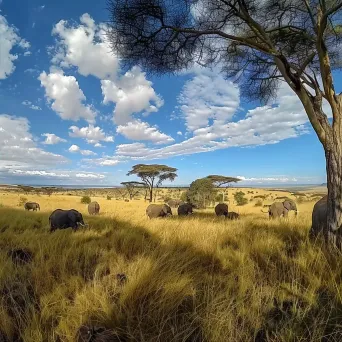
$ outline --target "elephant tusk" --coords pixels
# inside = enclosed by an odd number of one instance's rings
[[[80,222],[77,222],[77,225],[81,225],[82,227],[86,226]]]

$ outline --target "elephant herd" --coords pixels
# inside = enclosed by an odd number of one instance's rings
[[[147,217],[152,218],[165,217],[172,216],[172,211],[170,207],[169,203],[167,204],[151,204],[147,207],[146,211]],[[224,203],[219,203],[215,208],[215,214],[218,216],[224,216],[229,219],[239,219],[239,214],[234,212],[228,212],[228,205]],[[179,216],[185,216],[192,215],[194,206],[193,204],[181,202],[178,206],[177,211]]]
[[[80,226],[86,226],[81,213],[73,209],[69,210],[55,209],[49,217],[50,231],[52,232],[58,229],[63,229],[71,227],[75,230]],[[150,204],[146,210],[146,214],[150,219],[153,218],[173,216],[170,204],[174,207],[177,208],[178,216],[187,216],[193,214],[194,205],[189,203],[173,200],[173,203],[163,204]],[[325,196],[316,203],[313,209],[312,218],[312,226],[310,232],[310,237],[316,237],[322,232],[323,232],[327,225],[326,219],[327,215],[327,196]],[[267,212],[270,218],[287,217],[290,210],[294,210],[297,216],[297,208],[295,202],[287,198],[284,202],[276,202],[270,205]],[[215,214],[232,220],[239,219],[239,214],[235,212],[228,212],[228,205],[224,203],[221,203],[215,206]],[[98,202],[94,201],[88,205],[88,213],[91,215],[97,215],[100,211],[100,206]],[[27,202],[24,206],[25,210],[29,211],[30,210],[35,211],[40,210],[40,205],[35,202]]]

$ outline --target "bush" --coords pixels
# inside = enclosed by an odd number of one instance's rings
[[[304,202],[305,200],[305,198],[301,196],[297,198],[296,201],[299,205],[300,204]]]
[[[107,200],[111,200],[113,198],[111,196],[107,195]]]
[[[19,208],[21,206],[24,206],[28,199],[26,197],[20,196],[18,204]]]
[[[248,199],[244,197],[245,193],[241,191],[234,193],[234,198],[238,206],[242,206],[248,203]]]
[[[81,199],[81,203],[83,204],[87,204],[91,203],[91,198],[88,196],[83,196]]]
[[[257,200],[256,204],[255,202],[255,207],[261,207],[263,204],[262,200],[258,199],[260,200]]]

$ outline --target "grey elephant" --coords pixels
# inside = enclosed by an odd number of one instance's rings
[[[40,205],[38,203],[34,202],[27,202],[27,204],[26,202],[24,206],[26,211],[27,210],[37,211],[38,208],[40,211]]]
[[[172,216],[172,211],[170,207],[166,204],[151,204],[147,207],[146,212],[147,216],[150,218],[164,217],[168,216]]]
[[[288,199],[282,202],[275,202],[271,205],[270,206],[268,212],[270,220],[272,218],[277,218],[282,216],[286,218],[288,216],[288,212],[291,210],[295,211],[295,212],[297,216],[297,207],[294,201],[290,199]]]
[[[168,206],[170,206],[172,208],[176,208],[180,206],[180,205],[184,203],[183,201],[175,199],[172,199],[167,202]]]
[[[312,215],[312,225],[309,234],[309,236],[314,238],[325,231],[327,226],[327,196],[325,196],[322,198],[314,205]]]
[[[238,213],[234,212],[228,212],[227,216],[225,217],[228,219],[232,220],[236,220],[240,218],[240,215]]]
[[[184,204],[180,204],[178,208],[178,216],[185,216],[193,214],[193,206],[189,203],[182,203]]]
[[[68,210],[56,209],[56,210],[52,212],[49,218],[50,228],[50,232],[54,232],[57,229],[65,229],[70,227],[75,231],[77,230],[79,226],[83,226],[82,227],[86,226],[83,220],[83,217],[81,213],[74,209]]]
[[[98,202],[94,201],[95,202],[91,202],[88,206],[88,213],[91,215],[98,215],[100,210],[100,206],[99,206]]]
[[[228,205],[224,203],[221,203],[217,204],[215,208],[215,212],[217,216],[223,216],[227,217],[228,213]]]

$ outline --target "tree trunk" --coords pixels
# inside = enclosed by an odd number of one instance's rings
[[[334,143],[331,143],[325,153],[326,157],[327,186],[328,188],[327,215],[327,229],[324,233],[326,240],[333,243],[340,248],[342,247],[342,234],[341,230],[342,222],[342,136],[336,139],[336,134],[334,138]]]
[[[153,200],[153,190],[152,186],[149,190],[149,196],[150,194],[149,202],[151,203]]]

